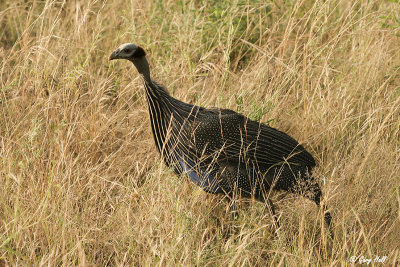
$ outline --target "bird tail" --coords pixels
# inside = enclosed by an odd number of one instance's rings
[[[322,194],[321,188],[320,187],[313,177],[310,177],[310,178],[307,182],[306,188],[304,188],[301,191],[305,197],[309,198],[311,200],[316,203],[317,206],[321,206]],[[331,236],[333,236],[333,233],[331,227],[331,223],[332,217],[325,204],[323,204],[322,209],[323,207],[324,215],[324,219],[329,228],[331,232]]]
[[[311,200],[316,203],[317,206],[320,206],[321,199],[322,197],[322,193],[321,189],[319,185],[314,179],[310,179],[310,180],[311,181],[307,182],[306,187],[302,190],[300,190],[304,193],[305,197],[309,198]]]

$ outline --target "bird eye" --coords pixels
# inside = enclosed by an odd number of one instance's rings
[[[126,53],[130,53],[132,51],[129,49],[124,49],[123,51]]]

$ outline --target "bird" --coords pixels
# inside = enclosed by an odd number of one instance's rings
[[[186,175],[193,182],[207,192],[213,194],[221,194],[231,197],[238,197],[251,198],[266,204],[272,212],[275,220],[276,216],[273,204],[269,197],[270,190],[284,191],[306,197],[320,207],[322,198],[322,191],[312,172],[316,164],[312,155],[300,144],[288,134],[251,119],[230,109],[216,108],[207,108],[183,102],[171,96],[165,88],[151,78],[149,64],[146,58],[146,53],[143,48],[132,43],[126,43],[121,45],[110,54],[109,60],[125,59],[133,63],[142,78],[144,85],[152,132],[157,149],[166,165],[174,170],[177,175]],[[323,204],[324,219],[326,224],[330,227],[332,216]],[[279,223],[275,221],[275,225],[279,227]]]

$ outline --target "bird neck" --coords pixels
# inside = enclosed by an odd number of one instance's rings
[[[151,83],[150,72],[149,65],[147,60],[145,56],[143,56],[141,57],[131,61],[135,66],[143,78],[145,82],[150,83]]]
[[[160,86],[156,83],[152,81],[148,82],[145,80],[144,84],[149,111],[150,119],[153,135],[158,150],[162,155],[165,147],[165,143],[170,122],[172,114],[171,108],[169,102],[168,95],[164,88]]]

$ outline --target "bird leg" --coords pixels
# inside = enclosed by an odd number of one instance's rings
[[[236,197],[234,196],[231,197],[228,204],[228,212],[229,210],[231,220],[230,221],[228,226],[228,230],[226,234],[225,238],[229,239],[232,235],[237,233],[238,228],[236,225],[239,215],[238,209],[237,208]]]
[[[273,202],[272,203],[271,199],[267,199],[267,201],[265,203],[270,214],[272,215],[274,227],[276,232],[277,232],[280,227],[280,225],[278,219],[276,215],[275,208]]]
[[[326,205],[324,205],[322,206],[324,215],[324,220],[328,227],[330,236],[333,241],[334,238],[334,234],[333,229],[331,223],[332,217],[329,211],[327,211],[327,209]]]
[[[237,204],[235,199],[233,199],[231,204],[230,207],[231,220],[233,221],[237,221],[238,217],[239,217],[239,213],[237,208]]]
[[[318,207],[322,207],[322,209],[324,216],[324,220],[328,227],[330,234],[330,236],[333,240],[334,236],[334,235],[331,223],[332,218],[330,213],[327,209],[326,205],[321,201],[322,197],[322,193],[318,183],[315,182],[307,186],[306,189],[307,194],[305,196],[311,200],[315,202]]]

